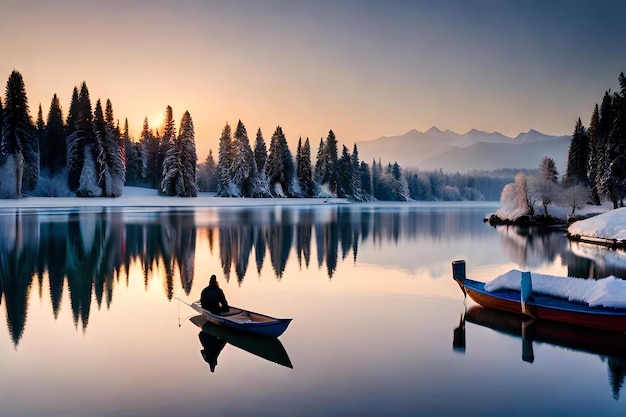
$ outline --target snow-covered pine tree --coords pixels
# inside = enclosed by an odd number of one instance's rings
[[[160,184],[159,179],[161,175],[161,168],[158,161],[159,144],[158,140],[154,135],[150,128],[146,117],[144,121],[139,143],[142,151],[142,175],[147,185],[153,188],[159,188]]]
[[[267,150],[265,142],[260,127],[257,131],[255,143],[254,154],[258,172],[263,174],[265,171],[265,166],[267,158]]]
[[[98,172],[96,164],[96,160],[92,143],[86,143],[83,149],[83,158],[82,171],[81,171],[79,187],[76,191],[76,195],[79,197],[98,197],[102,195],[102,190],[98,185],[97,176],[98,178]]]
[[[70,112],[74,122],[74,127],[71,134],[67,139],[67,159],[69,171],[68,178],[68,185],[71,191],[77,192],[81,184],[92,184],[91,179],[87,180],[80,180],[83,173],[91,174],[92,170],[83,170],[83,164],[86,153],[85,148],[87,144],[91,145],[91,152],[93,152],[95,137],[93,125],[93,117],[89,92],[86,83],[83,82],[80,89],[74,111],[70,106]],[[97,184],[97,177],[93,179]]]
[[[609,135],[608,145],[609,163],[610,172],[605,187],[615,208],[617,208],[618,200],[623,208],[623,201],[626,196],[626,102],[626,78],[623,72],[617,77],[620,85],[620,91],[614,94],[613,107],[613,113],[614,117],[611,131]]]
[[[373,195],[372,186],[372,178],[370,168],[368,164],[365,161],[361,161],[359,170],[361,177],[361,185],[364,195],[367,200],[371,199]]]
[[[597,181],[599,190],[602,195],[612,200],[608,186],[610,181],[610,161],[609,138],[613,123],[614,118],[613,109],[613,96],[606,90],[600,108],[599,121],[597,133],[597,145],[601,151],[600,152],[599,164]]]
[[[24,82],[21,74],[17,71],[13,70],[7,82],[4,102],[2,134],[0,145],[1,152],[5,156],[12,155],[15,163],[14,180],[16,185],[14,197],[20,198],[24,193],[30,193],[36,186],[39,176],[39,151],[37,139],[29,112],[28,103]]]
[[[344,198],[353,196],[353,191],[351,187],[352,175],[351,157],[347,147],[343,144],[342,149],[342,154],[336,165],[335,175],[337,187],[336,188],[336,193],[337,197]]]
[[[333,131],[330,130],[327,137],[325,149],[327,154],[327,178],[325,178],[325,182],[328,182],[330,191],[336,194],[337,190],[337,186],[339,179],[338,166],[338,146],[336,137]]]
[[[217,165],[214,158],[213,153],[211,148],[208,155],[206,159],[207,182],[207,191],[215,192],[217,187]]]
[[[405,179],[400,166],[397,162],[394,162],[391,170],[394,181],[393,193],[395,201],[406,201],[410,200],[407,181]]]
[[[173,112],[172,107],[168,105],[166,108],[164,118],[163,133],[160,139],[159,143],[158,162],[159,171],[162,175],[163,171],[163,164],[168,150],[173,142],[176,138],[175,123],[173,117]],[[158,180],[160,184],[164,176],[161,175]]]
[[[100,100],[97,101],[94,117],[95,145],[96,164],[98,172],[98,184],[102,191],[102,196],[107,197],[118,197],[122,195],[125,178],[125,173],[124,164],[120,152],[119,137],[117,129],[113,124],[113,112],[110,100],[107,100],[106,111],[106,118],[104,117]]]
[[[319,184],[324,184],[328,174],[327,170],[328,166],[328,155],[326,151],[326,146],[323,138],[320,138],[320,141],[316,158],[316,162],[314,170],[314,175],[313,180]]]
[[[563,179],[563,187],[567,187],[580,185],[584,187],[588,185],[587,167],[589,156],[589,142],[585,127],[583,126],[580,118],[578,118],[570,144],[568,154],[566,173]]]
[[[299,140],[296,160],[297,164],[296,170],[297,172],[297,177],[304,197],[311,197],[315,195],[316,191],[315,183],[313,182],[313,178],[311,160],[311,149],[309,140],[307,136],[304,145],[301,145],[301,137]]]
[[[44,141],[47,146],[49,165],[49,175],[52,177],[63,171],[67,165],[67,148],[62,111],[58,97],[55,93],[52,98],[48,115]]]
[[[217,191],[216,195],[219,197],[237,197],[241,195],[240,191],[231,180],[232,175],[230,170],[232,165],[232,161],[230,158],[230,151],[232,139],[231,134],[231,129],[228,123],[224,127],[219,141],[218,160],[218,168]]]
[[[592,204],[599,205],[601,204],[600,198],[599,181],[600,155],[601,151],[597,136],[599,121],[599,112],[597,103],[596,103],[593,110],[587,134],[589,138],[589,159],[587,168],[589,185],[591,189],[590,191]]]
[[[38,143],[39,153],[39,167],[40,171],[49,172],[49,152],[47,144],[45,141],[45,130],[46,126],[43,117],[43,113],[41,103],[39,103],[37,117],[35,124],[35,132]]]
[[[239,120],[235,131],[233,140],[230,146],[230,155],[229,157],[232,162],[231,167],[231,180],[241,192],[243,197],[250,197],[253,195],[255,180],[258,173],[255,157],[250,146],[245,125]]]
[[[363,201],[366,199],[363,193],[361,182],[361,177],[359,157],[358,150],[356,142],[353,147],[353,151],[351,155],[351,175],[352,173],[351,184],[352,194],[355,200],[359,201]]]
[[[144,159],[143,154],[143,149],[140,142],[134,141],[130,136],[128,125],[128,118],[125,119],[124,130],[122,136],[122,140],[124,144],[126,159],[125,163],[126,167],[126,178],[125,185],[134,186],[139,186],[143,184],[143,173],[144,167],[143,163]]]
[[[72,93],[69,110],[65,125],[66,149],[66,162],[68,169],[68,186],[70,190],[75,192],[79,186],[80,176],[82,168],[82,149],[79,145],[77,136],[75,135],[80,109],[79,95],[78,88],[75,86]]]
[[[181,125],[179,131],[179,136],[178,141],[180,142],[181,150],[181,155],[183,170],[182,174],[184,191],[180,196],[187,197],[196,197],[198,192],[197,187],[197,154],[195,142],[195,136],[194,127],[191,115],[188,111],[185,111],[181,120]]]
[[[284,195],[292,197],[294,192],[293,185],[295,177],[295,169],[292,155],[290,151],[284,134],[281,126],[278,125],[271,139],[268,157],[266,164],[266,173],[269,185],[273,195]],[[277,189],[278,184],[281,189]]]
[[[160,192],[165,195],[184,197],[197,197],[197,182],[196,173],[197,155],[195,145],[195,136],[192,118],[187,110],[183,115],[178,138],[171,142],[163,163],[163,179],[161,185]]]
[[[2,99],[0,96],[0,142],[2,137],[3,121],[3,106]]]

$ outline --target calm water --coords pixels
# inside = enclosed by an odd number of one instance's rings
[[[476,309],[451,279],[451,260],[465,259],[470,277],[487,280],[513,267],[549,273],[596,277],[611,274],[626,278],[625,254],[568,242],[561,232],[548,233],[510,228],[492,228],[481,221],[496,205],[385,205],[199,209],[195,210],[149,209],[0,210],[0,312],[6,325],[0,325],[0,416],[306,416],[525,415],[625,415],[626,393],[621,391],[626,371],[626,342],[623,337],[540,323],[523,331],[519,318]],[[214,272],[232,305],[294,320],[278,343],[222,334],[215,329],[202,330],[190,320],[194,312],[183,303],[196,300]]]

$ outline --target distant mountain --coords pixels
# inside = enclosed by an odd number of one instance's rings
[[[420,132],[414,129],[400,136],[383,137],[373,140],[357,142],[360,159],[368,163],[373,159],[380,160],[384,164],[397,161],[402,167],[414,167],[424,170],[442,169],[447,172],[464,172],[472,170],[489,170],[503,168],[536,169],[545,155],[551,157],[555,162],[560,174],[564,174],[571,136],[555,136],[544,134],[533,129],[512,138],[497,132],[490,133],[473,129],[464,134],[460,134],[447,130],[443,131],[434,126],[425,132]]]

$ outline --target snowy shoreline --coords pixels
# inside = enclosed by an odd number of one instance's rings
[[[0,199],[0,209],[21,208],[58,208],[81,207],[215,207],[272,206],[350,204],[348,200],[341,198],[229,198],[215,197],[214,193],[198,193],[198,197],[175,197],[158,195],[157,190],[153,189],[137,187],[124,187],[123,196],[110,198],[106,197],[26,197],[18,199]]]

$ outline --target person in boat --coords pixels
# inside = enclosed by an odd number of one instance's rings
[[[212,275],[210,278],[209,285],[202,290],[200,299],[202,308],[215,314],[219,314],[229,310],[229,306],[224,294],[217,281],[216,275]]]

